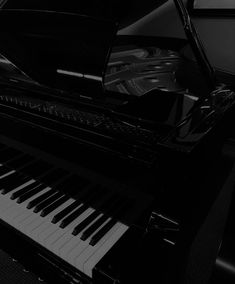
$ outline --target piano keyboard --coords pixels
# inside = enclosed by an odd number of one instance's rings
[[[119,221],[123,217],[128,214],[133,205],[133,199],[124,197],[121,193],[110,190],[99,184],[94,184],[82,177],[76,174],[72,174],[61,168],[54,167],[43,160],[39,160],[28,154],[25,154],[15,149],[0,144],[0,219],[10,225],[48,250],[73,266],[88,276],[92,278],[92,271],[95,266],[103,257],[118,241],[125,233],[128,230],[129,226]]]

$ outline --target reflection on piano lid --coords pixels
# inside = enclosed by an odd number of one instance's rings
[[[223,115],[225,111],[233,105],[233,93],[224,87],[220,88],[213,93],[203,92],[198,96],[184,90],[178,92],[162,90],[158,88],[151,89],[144,96],[128,95],[110,91],[102,92],[105,72],[113,39],[117,28],[116,23],[104,20],[73,14],[44,11],[16,10],[0,10],[0,51],[3,55],[2,59],[12,61],[22,73],[32,78],[29,85],[27,80],[22,80],[13,73],[12,77],[6,70],[6,63],[2,63],[3,74],[2,81],[4,93],[1,97],[1,115],[22,121],[30,126],[43,128],[56,133],[65,137],[69,137],[86,145],[132,161],[136,161],[149,165],[155,163],[158,158],[158,144],[188,152],[192,151],[195,147]],[[167,56],[177,61],[179,56],[173,51],[153,48],[149,48],[150,52],[161,58]],[[141,77],[143,69],[136,66],[134,73]],[[171,76],[172,69],[167,64],[168,75]],[[151,69],[143,72],[151,73],[153,68],[162,66],[154,65]],[[120,55],[113,53],[114,58]],[[138,60],[134,55],[131,59]],[[138,56],[142,56],[142,49]],[[150,79],[144,75],[144,79]],[[18,25],[13,24],[17,21]]]
[[[4,29],[0,29],[0,33],[2,39],[0,48],[3,55],[40,84],[49,86],[57,89],[61,89],[69,91],[78,91],[83,92],[85,87],[93,91],[92,97],[98,96],[102,88],[104,72],[113,40],[117,30],[117,26],[116,22],[98,19],[93,18],[76,14],[57,13],[48,11],[41,12],[37,11],[33,11],[1,10],[1,22],[6,24]],[[19,25],[14,25],[16,21]],[[83,81],[88,81],[85,85]]]
[[[186,89],[178,83],[175,74],[183,60],[183,58],[175,51],[161,49],[153,46],[139,47],[137,44],[136,48],[127,46],[119,47],[121,50],[112,52],[108,65],[105,78],[105,89],[108,90],[131,95],[142,96],[154,89],[157,89],[170,92],[186,92]]]
[[[4,56],[0,54],[0,73],[3,78],[8,79],[13,82],[16,82],[21,81],[23,85],[24,83],[31,84],[33,85],[37,84],[37,82],[33,80],[25,73],[21,70]]]

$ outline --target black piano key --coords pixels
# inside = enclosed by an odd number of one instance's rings
[[[45,208],[54,202],[62,196],[65,195],[61,192],[57,192],[51,196],[37,205],[35,207],[33,211],[33,212],[37,213]]]
[[[65,228],[67,226],[77,218],[84,212],[89,208],[89,206],[85,204],[83,204],[83,205],[79,207],[79,208],[74,211],[67,217],[62,221],[59,227],[61,228]]]
[[[5,189],[3,188],[10,184],[14,182],[19,180],[22,176],[22,175],[16,172],[13,172],[13,173],[4,177],[0,179],[0,189]]]
[[[72,211],[78,207],[81,203],[81,202],[77,200],[75,201],[71,204],[58,213],[54,216],[51,222],[55,224],[56,223],[60,221],[65,217]]]
[[[53,222],[54,224],[60,221],[64,218],[75,209],[81,204],[81,200],[75,200],[74,202],[60,212],[55,215],[52,220],[52,224]],[[85,193],[82,197],[83,201],[91,195],[92,195],[93,191],[93,188],[89,190],[85,192]],[[99,187],[98,190],[99,192]]]
[[[46,188],[47,187],[43,184],[39,184],[39,185],[26,192],[18,197],[17,202],[17,203],[21,203],[25,201],[33,196],[39,192]]]
[[[120,218],[126,215],[127,211],[129,211],[133,204],[133,203],[130,199],[126,199],[126,200],[116,211],[113,215],[111,220],[108,221],[98,232],[93,235],[89,243],[89,244],[93,246],[98,243],[99,240],[107,234],[110,229],[117,223]]]
[[[53,211],[67,201],[69,201],[67,200],[71,197],[65,195],[63,196],[59,199],[57,200],[53,203],[48,206],[42,210],[40,216],[44,217],[51,213]]]
[[[92,213],[84,220],[75,227],[72,233],[72,234],[76,236],[77,235],[84,229],[93,221],[101,214],[99,211],[95,211]]]
[[[107,215],[103,215],[98,219],[89,227],[84,231],[80,238],[80,239],[84,241],[88,238],[100,227],[106,222],[109,217]]]
[[[106,210],[106,214],[103,215],[99,218],[89,227],[84,231],[81,237],[81,240],[85,240],[88,238],[101,226],[109,219],[111,214],[117,210],[117,208],[120,208],[124,201],[122,198],[118,198],[109,210]]]
[[[75,195],[79,192],[85,189],[86,184],[89,182],[84,179],[80,179],[79,176],[75,175],[68,175],[67,177],[68,172],[62,169],[55,169],[39,179],[43,181],[50,186],[55,190],[63,192],[71,196]]]
[[[63,180],[58,183],[52,188],[54,191],[58,191],[58,193],[57,194],[52,196],[36,206],[34,210],[35,214],[36,213],[40,211],[44,208],[45,208],[50,204],[56,200],[55,198],[60,197],[64,195],[64,192],[71,194],[71,188],[73,185],[75,189],[76,187],[76,191],[80,191],[84,189],[83,187],[79,186],[78,177],[77,175],[73,175],[71,176],[65,177]],[[84,179],[83,185],[87,184],[85,180]]]
[[[101,211],[99,210],[97,210],[92,213],[85,219],[75,227],[72,233],[73,235],[77,235],[78,234],[84,229],[93,221],[101,214]],[[100,205],[100,209],[101,207],[103,213],[113,206],[114,201],[116,201],[118,197],[117,197],[116,193],[115,195],[113,195],[107,199],[103,201],[104,202]]]
[[[39,196],[31,201],[27,204],[27,208],[30,209],[36,206],[47,199],[49,197],[56,193],[57,192],[53,189],[52,189],[48,191]]]
[[[92,204],[91,203],[98,200],[104,193],[105,192],[101,189],[103,188],[99,188],[94,191],[94,189],[91,194],[84,199],[83,197],[83,202],[80,203],[82,206],[77,209],[68,216],[61,222],[60,226],[61,228],[65,228],[67,226],[72,222],[90,207],[89,206],[88,204]],[[81,204],[84,203],[83,205]]]
[[[29,191],[30,191],[41,184],[40,182],[36,181],[32,183],[12,193],[11,197],[9,198],[13,200],[19,197]]]
[[[38,212],[43,208],[47,207],[50,201],[51,200],[46,200],[50,197],[56,193],[60,196],[64,195],[62,190],[59,194],[58,191],[59,188],[61,191],[61,186],[66,185],[66,186],[69,184],[68,179],[69,181],[71,176],[66,176],[68,172],[67,172],[62,169],[62,171],[56,169],[39,179],[43,181],[51,186],[54,186],[49,191],[43,194],[30,202],[27,206],[28,210],[36,206],[39,206],[35,209],[37,213]],[[55,186],[52,185],[53,182],[55,182]],[[46,203],[41,203],[44,202]]]
[[[116,219],[112,219],[108,221],[97,233],[93,235],[89,243],[89,244],[93,246],[97,244],[100,239],[101,241],[101,238],[105,236],[108,232],[117,222],[117,220]]]
[[[6,185],[5,186],[2,191],[2,193],[3,195],[8,193],[30,180],[30,178],[26,176],[22,176],[24,175],[20,176],[18,177],[20,178],[13,180],[15,181],[10,181],[12,182]]]

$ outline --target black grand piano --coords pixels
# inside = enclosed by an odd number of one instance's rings
[[[48,8],[40,4],[21,4],[8,1],[0,12],[0,126],[0,199],[1,247],[48,283],[154,283],[176,283],[184,283],[185,272],[193,241],[218,192],[207,187],[204,177],[213,177],[220,170],[216,162],[226,133],[224,126],[233,115],[235,94],[232,89],[217,80],[182,1],[174,1],[183,22],[188,40],[168,38],[117,36],[118,25],[115,21],[84,15],[56,6],[56,2]],[[189,45],[194,51],[194,60],[186,56],[186,50]]]

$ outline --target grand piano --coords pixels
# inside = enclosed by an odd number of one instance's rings
[[[161,283],[184,283],[186,267],[190,257],[190,249],[195,238],[218,193],[214,188],[205,191],[204,177],[212,177],[220,170],[215,162],[219,156],[226,132],[224,126],[233,115],[235,94],[231,88],[218,80],[209,62],[185,7],[182,1],[174,1],[185,28],[187,40],[169,38],[117,36],[118,25],[116,21],[85,15],[56,6],[56,2],[48,8],[41,3],[7,1],[0,13],[0,121],[1,125],[0,142],[0,201],[1,245],[4,250],[49,283],[151,283],[152,279]],[[193,49],[194,59],[187,57],[188,46]]]

